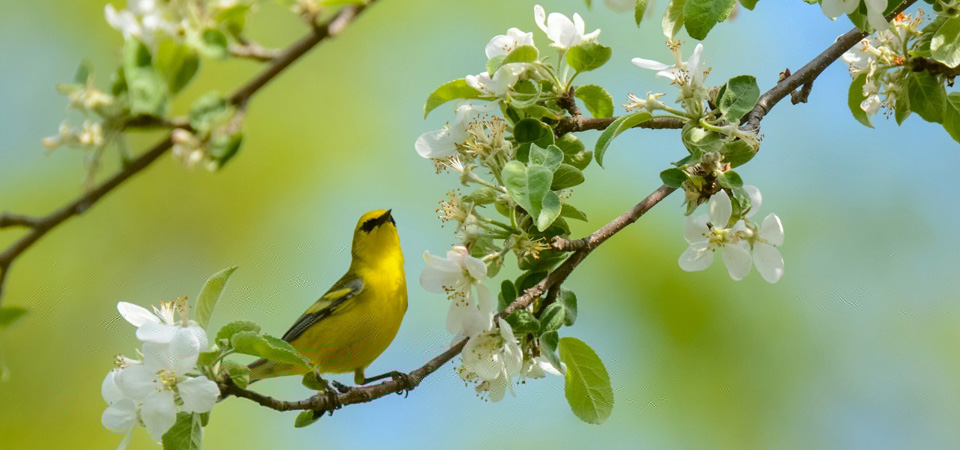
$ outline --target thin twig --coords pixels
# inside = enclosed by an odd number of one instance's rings
[[[3,283],[10,268],[15,259],[51,230],[72,217],[83,213],[109,192],[150,165],[172,147],[172,141],[169,135],[142,154],[128,163],[119,171],[102,183],[66,205],[46,216],[34,218],[31,223],[31,231],[0,254],[0,301],[2,301]],[[294,62],[323,40],[334,37],[340,32],[371,4],[377,0],[369,0],[366,4],[345,7],[327,21],[311,27],[309,34],[289,47],[272,61],[270,65],[249,82],[238,89],[230,97],[230,103],[236,106],[243,106],[257,92]],[[179,125],[179,122],[165,123],[161,120],[136,119],[142,121],[139,125],[155,125],[160,126]],[[139,122],[132,121],[136,126]]]
[[[37,226],[39,220],[33,217],[5,212],[0,215],[0,228],[19,226],[20,227],[27,227],[32,228]]]
[[[606,128],[619,117],[601,118],[589,118],[581,116],[576,116],[572,117],[568,116],[561,119],[555,129],[555,134],[559,137],[571,132],[580,132],[590,130],[602,130]],[[634,128],[657,129],[682,129],[686,121],[680,119],[665,117],[658,117],[641,123]]]
[[[239,58],[249,59],[262,62],[269,62],[275,59],[281,54],[281,50],[266,48],[258,44],[248,42],[245,44],[234,44],[230,46],[230,52],[231,56]]]

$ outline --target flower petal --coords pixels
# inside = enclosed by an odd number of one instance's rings
[[[115,375],[115,381],[117,386],[125,396],[133,400],[142,401],[154,392],[156,392],[158,383],[156,371],[147,366],[142,364],[130,366],[120,371]]]
[[[630,61],[636,66],[640,68],[650,70],[661,71],[674,67],[657,61],[636,57]]]
[[[131,399],[124,399],[113,403],[105,409],[102,415],[101,420],[103,427],[115,433],[125,433],[133,427],[137,419],[137,406]]]
[[[160,320],[158,317],[148,310],[138,305],[126,302],[118,302],[117,308],[122,317],[128,322],[136,327],[140,327],[147,323],[152,323],[159,324]]]
[[[708,204],[708,212],[710,221],[714,228],[726,229],[732,213],[732,204],[728,194],[723,189],[712,196]]]
[[[737,244],[728,244],[722,247],[720,253],[726,267],[731,278],[736,281],[742,280],[750,271],[752,261],[751,256],[746,247],[746,243],[741,242]]]
[[[437,159],[450,157],[456,154],[456,147],[449,128],[427,132],[419,136],[415,143],[415,149],[422,158]]]
[[[703,242],[690,245],[681,255],[679,259],[679,264],[682,270],[690,272],[695,271],[700,271],[704,270],[710,266],[714,257],[713,252],[709,247],[709,243],[705,241]]]
[[[823,0],[821,4],[822,12],[829,18],[833,19],[842,15],[849,14],[856,10],[859,5],[859,0]]]
[[[751,202],[751,207],[746,216],[747,218],[751,217],[760,209],[762,201],[762,196],[758,188],[752,185],[744,185],[743,188],[749,197]]]
[[[709,216],[705,214],[697,216],[687,216],[684,228],[684,239],[690,244],[707,241],[710,231],[706,224],[709,220]]]
[[[467,308],[455,299],[450,305],[446,320],[446,328],[448,332],[456,334],[462,332],[464,319],[463,318]]]
[[[200,376],[187,379],[177,383],[178,390],[183,403],[183,409],[188,412],[203,413],[210,411],[214,406],[220,394],[217,384],[204,376]]]
[[[764,219],[759,230],[758,234],[760,238],[775,246],[781,246],[784,241],[784,234],[782,224],[778,216],[773,213],[769,213]]]
[[[145,426],[148,428],[151,438],[155,441],[160,441],[165,433],[173,426],[176,420],[176,406],[174,400],[174,392],[167,390],[152,392],[144,401],[141,411],[141,417]]]
[[[139,327],[136,332],[137,338],[143,342],[149,342],[161,344],[168,344],[174,337],[179,327],[172,325],[148,322]]]
[[[538,26],[544,33],[548,33],[547,27],[545,22],[546,20],[546,14],[544,9],[541,5],[537,4],[534,9],[535,17],[535,21]]]
[[[447,293],[446,287],[452,289],[459,285],[462,278],[462,273],[436,269],[432,267],[425,267],[421,273],[420,280],[421,287],[429,292],[436,293]]]
[[[776,247],[760,242],[754,245],[753,255],[754,263],[758,271],[764,279],[770,283],[777,283],[784,273],[784,262],[781,254]]]
[[[115,382],[115,377],[119,369],[115,369],[108,372],[102,383],[101,390],[102,397],[108,404],[112,404],[126,398]]]

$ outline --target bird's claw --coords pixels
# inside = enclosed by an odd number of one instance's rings
[[[401,385],[401,390],[398,391],[397,394],[403,394],[405,398],[409,395],[409,392],[413,390],[415,386],[412,378],[409,374],[402,372],[396,372],[391,375],[391,377],[393,380]]]

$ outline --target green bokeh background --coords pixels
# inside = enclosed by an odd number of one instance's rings
[[[786,276],[773,286],[755,274],[733,283],[719,262],[704,273],[682,273],[675,260],[684,249],[680,197],[672,197],[596,251],[567,282],[581,300],[577,325],[562,332],[586,340],[606,362],[617,401],[610,420],[599,427],[578,422],[566,406],[560,377],[516,386],[517,395],[496,404],[480,401],[447,364],[407,398],[397,396],[346,408],[306,429],[293,429],[294,413],[280,414],[236,398],[217,405],[206,433],[206,448],[569,448],[957,448],[960,444],[960,383],[958,280],[960,273],[960,216],[953,179],[960,164],[960,148],[939,127],[911,118],[902,128],[878,117],[876,131],[861,127],[845,109],[849,76],[836,64],[817,81],[809,105],[780,104],[764,121],[763,150],[740,174],[764,192],[762,213],[778,212],[786,227]],[[168,155],[83,215],[56,229],[14,264],[3,304],[29,308],[31,313],[0,336],[11,379],[0,385],[0,449],[111,448],[121,439],[100,427],[100,383],[117,352],[132,354],[137,345],[130,326],[115,313],[117,300],[148,304],[196,293],[206,277],[226,266],[239,265],[213,318],[214,328],[237,319],[256,319],[268,333],[281,334],[297,315],[343,273],[350,256],[346,250],[355,220],[368,209],[394,208],[407,258],[411,305],[396,341],[369,371],[411,370],[444,349],[451,339],[443,327],[448,301],[418,287],[422,251],[444,252],[455,239],[435,218],[436,202],[458,183],[452,175],[439,175],[412,150],[415,137],[453,117],[449,106],[423,120],[420,107],[437,84],[483,70],[485,41],[512,26],[535,32],[542,49],[548,43],[533,22],[531,1],[381,1],[336,39],[323,44],[254,98],[245,124],[246,140],[239,155],[220,173],[185,170]],[[0,15],[0,209],[40,215],[81,193],[82,170],[78,151],[64,148],[46,157],[39,138],[53,133],[66,112],[53,84],[70,79],[79,60],[89,58],[103,84],[116,59],[122,38],[103,21],[104,1],[2,1]],[[762,88],[772,86],[783,67],[797,68],[850,27],[843,19],[832,23],[803,1],[767,1],[716,28],[705,45],[713,84],[740,73],[755,74]],[[592,220],[574,227],[574,236],[584,235],[626,209],[659,185],[657,173],[684,153],[675,131],[630,131],[614,142],[604,170],[594,165],[572,199]],[[547,11],[579,12],[615,55],[603,69],[577,80],[606,86],[620,104],[628,92],[665,91],[674,96],[666,82],[628,63],[633,56],[670,60],[657,24],[666,1],[657,2],[657,16],[638,31],[629,16],[573,0],[544,0]],[[211,90],[227,92],[259,70],[256,62],[207,62],[175,108],[185,112],[190,100]],[[293,15],[266,1],[250,19],[250,35],[268,46],[283,46],[305,31]],[[256,385],[270,395],[300,399],[309,393],[293,378]],[[132,448],[158,448],[138,429]],[[22,231],[3,230],[0,245],[12,243]],[[157,137],[146,134],[131,141],[141,149]],[[104,174],[117,166],[111,153]],[[597,132],[582,135],[591,144]]]

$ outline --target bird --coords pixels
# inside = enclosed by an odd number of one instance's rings
[[[354,381],[358,386],[389,377],[402,378],[405,374],[394,371],[367,378],[364,371],[391,343],[397,334],[407,308],[407,290],[404,271],[404,262],[395,220],[391,210],[374,210],[362,215],[355,228],[351,250],[352,260],[347,272],[324,294],[303,313],[281,338],[314,363],[313,368],[261,359],[250,364],[250,382],[281,376],[307,373],[330,374],[354,373]]]

